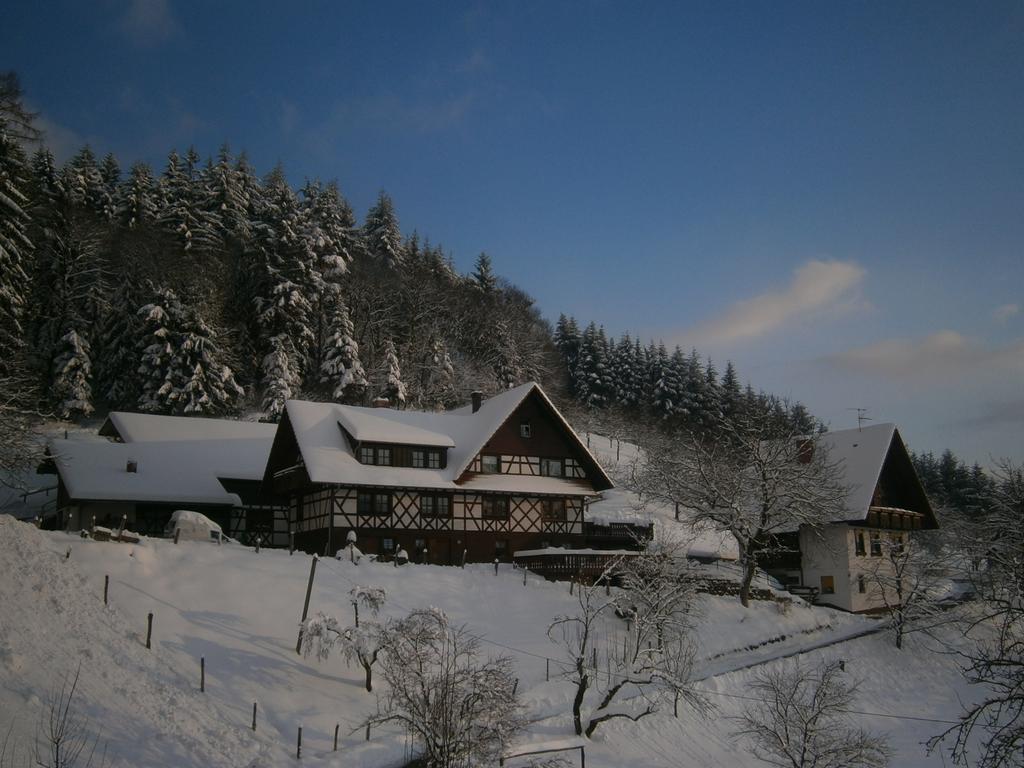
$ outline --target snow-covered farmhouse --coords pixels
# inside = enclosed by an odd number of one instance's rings
[[[299,401],[288,401],[271,451],[263,483],[276,495],[288,498],[289,524],[296,530],[296,545],[308,551],[333,552],[343,548],[351,531],[363,551],[386,555],[404,548],[410,557],[440,564],[510,558],[515,550],[584,543],[584,500],[613,485],[609,477],[539,386],[530,382],[485,400],[475,392],[471,405],[447,412],[426,412]]]
[[[264,492],[262,478],[277,427],[271,424],[218,419],[112,412],[99,430],[99,436],[81,436],[48,441],[49,467],[58,474],[58,495],[56,513],[44,522],[49,526],[74,530],[98,525],[117,528],[124,519],[127,529],[146,535],[160,535],[175,509],[199,511],[219,524],[227,535],[248,542],[259,536],[265,544],[287,544],[287,527],[282,506]]]
[[[870,574],[887,567],[885,555],[889,546],[901,547],[913,531],[938,528],[937,521],[900,434],[894,424],[885,423],[862,428],[827,432],[820,437],[820,445],[829,452],[829,460],[839,464],[843,472],[843,481],[849,488],[845,515],[816,533],[804,528],[798,533],[788,534],[787,548],[794,554],[781,557],[766,569],[788,585],[816,590],[817,602],[856,612],[870,611],[883,607],[884,601]]]

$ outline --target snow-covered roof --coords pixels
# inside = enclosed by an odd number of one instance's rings
[[[226,492],[218,478],[257,480],[262,478],[273,439],[255,438],[182,440],[121,443],[71,439],[48,441],[48,451],[53,458],[67,494],[73,501],[101,500],[229,505],[241,504],[237,495]],[[128,472],[128,462],[135,462],[136,471]]]
[[[380,409],[293,400],[286,401],[286,412],[310,481],[320,483],[386,486],[435,489],[469,488],[484,491],[571,495],[588,495],[593,492],[589,485],[568,479],[519,475],[476,475],[460,485],[455,484],[485,444],[528,396],[535,391],[546,401],[584,453],[600,466],[536,384],[526,383],[483,401],[475,414],[470,406],[446,412]],[[406,445],[427,445],[449,448],[445,469],[433,469],[363,465],[356,458],[338,425],[344,426],[355,439]]]
[[[819,437],[819,444],[828,450],[829,461],[838,463],[843,473],[842,480],[849,488],[847,499],[848,519],[865,519],[887,455],[897,429],[893,423],[882,423],[861,428],[826,432]]]
[[[164,442],[251,439],[263,439],[272,442],[276,429],[276,424],[226,419],[173,416],[114,411],[110,413],[99,431],[101,435],[117,437],[125,443],[148,442]]]

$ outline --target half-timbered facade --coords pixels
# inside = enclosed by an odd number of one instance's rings
[[[886,600],[879,590],[878,581],[871,576],[890,567],[885,556],[891,547],[902,548],[914,531],[938,528],[937,522],[904,443],[895,425],[887,423],[862,428],[828,432],[821,436],[820,444],[841,468],[848,489],[845,515],[818,530],[804,528],[788,537],[791,554],[781,556],[767,569],[785,583],[806,588],[816,594],[817,602],[856,612],[867,612],[882,608]],[[892,603],[896,596],[889,594],[887,599]]]
[[[333,553],[342,548],[353,531],[361,550],[387,556],[403,548],[413,560],[442,564],[510,558],[515,550],[535,547],[583,544],[585,500],[612,485],[607,475],[537,384],[529,383],[461,409],[438,413],[288,401],[272,450],[263,482],[288,499],[289,519],[299,547],[311,551]]]

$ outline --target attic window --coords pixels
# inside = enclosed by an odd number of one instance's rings
[[[497,474],[501,472],[500,461],[500,457],[496,455],[492,455],[482,454],[480,460],[481,472],[488,474]]]
[[[542,476],[551,477],[563,477],[563,463],[561,459],[542,458],[540,465],[540,472]]]
[[[520,424],[520,434],[521,438],[530,438],[532,433],[530,421],[522,421]]]

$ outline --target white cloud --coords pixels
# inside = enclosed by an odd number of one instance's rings
[[[853,262],[810,260],[796,269],[788,286],[784,290],[767,292],[735,303],[721,315],[684,334],[686,338],[703,345],[710,345],[758,339],[800,320],[821,313],[842,314],[859,305],[858,296],[866,272]]]
[[[120,22],[121,31],[133,42],[138,44],[160,42],[167,40],[177,34],[181,29],[171,10],[168,0],[130,0]]]
[[[846,351],[827,359],[843,369],[858,373],[871,374],[903,379],[945,379],[962,376],[987,377],[1000,371],[1018,375],[1024,371],[1024,340],[998,345],[965,336],[955,331],[943,330],[920,339],[889,339]]]
[[[996,307],[992,312],[992,316],[997,322],[1004,323],[1014,316],[1020,313],[1021,308],[1019,304],[1015,303],[1009,303]]]

